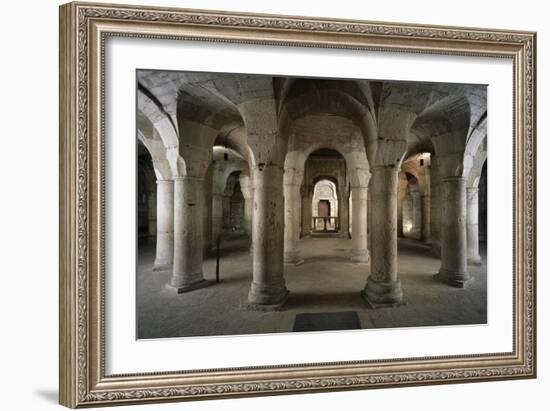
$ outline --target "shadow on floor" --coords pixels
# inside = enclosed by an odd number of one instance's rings
[[[359,291],[351,291],[349,292],[339,292],[335,293],[327,292],[322,294],[295,292],[291,292],[283,308],[287,310],[294,309],[301,309],[314,307],[329,306],[333,305],[361,307],[364,305],[359,293]]]
[[[35,392],[36,395],[44,399],[50,403],[57,404],[58,404],[59,399],[58,398],[58,391],[53,389],[40,389]]]
[[[361,323],[357,312],[353,311],[347,311],[343,312],[330,312],[308,313],[296,314],[292,332],[322,331],[337,330],[344,330],[361,329]]]
[[[325,255],[320,255],[318,256],[311,256],[305,257],[303,262],[299,265],[311,264],[313,263],[324,262],[332,262],[345,263],[349,263],[351,262],[350,258],[345,256]]]
[[[413,254],[432,258],[438,260],[439,258],[433,254],[433,252],[429,244],[423,243],[419,241],[408,238],[398,238],[398,252],[404,252]]]
[[[400,276],[402,283],[413,282],[417,284],[432,285],[435,287],[442,286],[441,282],[434,279],[435,272],[425,272],[421,273],[407,273]]]

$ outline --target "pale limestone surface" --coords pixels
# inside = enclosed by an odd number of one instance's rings
[[[316,182],[326,178],[334,184],[338,206],[334,208],[340,238],[352,241],[346,252],[350,263],[369,263],[373,273],[364,286],[363,297],[368,304],[377,307],[400,305],[404,291],[397,267],[397,238],[402,235],[428,244],[434,256],[441,259],[437,279],[456,287],[464,287],[471,276],[468,261],[479,264],[479,212],[487,207],[479,204],[478,186],[487,156],[486,86],[388,81],[307,79],[216,73],[189,73],[139,70],[138,75],[137,135],[159,182],[156,189],[144,189],[149,195],[146,207],[148,235],[156,237],[155,271],[171,267],[172,277],[165,282],[179,292],[192,291],[204,286],[204,256],[215,249],[218,238],[231,224],[231,207],[242,207],[242,224],[231,229],[243,229],[251,239],[249,247],[253,262],[248,299],[248,308],[276,308],[285,303],[287,295],[286,274],[303,260],[300,240],[312,235],[313,192]]]
[[[222,244],[221,283],[215,284],[215,258],[209,256],[204,263],[204,276],[209,282],[209,287],[178,295],[164,286],[170,277],[170,272],[160,272],[150,275],[154,253],[154,243],[140,247],[137,283],[137,320],[139,338],[151,338],[284,332],[291,332],[296,314],[303,313],[354,311],[358,313],[363,328],[373,328],[477,324],[486,324],[486,262],[484,257],[482,266],[471,266],[470,270],[475,280],[468,289],[454,288],[433,280],[431,276],[439,270],[439,260],[431,254],[428,246],[410,239],[399,239],[398,269],[403,289],[405,305],[375,310],[367,308],[359,293],[370,271],[369,264],[354,264],[347,257],[353,241],[340,238],[303,238],[300,242],[304,262],[299,265],[286,265],[285,270],[286,284],[291,291],[286,303],[280,310],[268,312],[247,309],[247,296],[252,275],[252,262],[246,237],[228,233]]]

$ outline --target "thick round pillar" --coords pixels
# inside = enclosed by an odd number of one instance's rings
[[[448,177],[441,180],[442,207],[441,220],[441,257],[442,263],[439,272],[435,277],[439,280],[456,287],[464,287],[467,281],[471,279],[467,269],[467,245],[466,222],[467,205],[466,204],[466,179],[462,177]]]
[[[482,261],[479,252],[479,199],[478,195],[479,191],[477,187],[469,187],[467,190],[467,247],[468,263],[476,265],[480,265]]]
[[[431,200],[430,194],[426,193],[422,195],[422,219],[421,217],[422,225],[422,241],[428,244],[430,243],[430,226],[431,216],[430,218],[431,207],[430,198]]]
[[[284,184],[284,204],[285,210],[284,219],[284,262],[296,264],[303,261],[300,257],[300,253],[298,244],[299,238],[301,218],[301,202],[300,185],[294,184]]]
[[[439,176],[439,162],[437,156],[432,156],[430,170],[430,248],[433,255],[440,257],[441,255],[441,182]]]
[[[301,237],[311,234],[312,222],[312,195],[308,186],[304,186],[302,189],[302,224]]]
[[[188,176],[174,178],[174,259],[172,275],[170,286],[174,288],[180,293],[189,291],[206,286],[207,282],[203,277],[202,265],[203,261],[203,191],[204,187],[202,179]]]
[[[157,194],[152,192],[148,199],[148,233],[150,237],[155,237],[157,233],[157,208],[156,201]],[[158,192],[158,187],[157,190]]]
[[[153,271],[163,271],[168,270],[172,267],[174,246],[174,182],[171,180],[157,180],[156,223],[156,255],[153,268]]]
[[[278,166],[272,165],[253,168],[254,194],[253,231],[252,235],[253,243],[253,279],[248,296],[249,302],[254,305],[267,306],[278,306],[284,303],[288,295],[288,291],[285,284],[283,255],[284,243],[284,210],[283,187],[283,170]]]
[[[410,192],[411,205],[412,217],[412,227],[410,231],[410,237],[419,240],[422,238],[422,212],[423,208],[422,201],[422,197],[420,191],[415,190]]]
[[[371,181],[373,222],[372,227],[371,256],[371,272],[364,290],[361,293],[365,301],[372,307],[394,306],[402,303],[402,291],[397,269],[397,205],[398,183],[398,173],[396,168],[392,166],[378,166],[373,169]]]
[[[352,240],[351,261],[359,263],[366,263],[370,260],[367,246],[368,242],[367,237],[367,187],[352,187]]]
[[[339,221],[340,237],[344,238],[349,239],[350,235],[349,231],[349,203],[346,189],[341,189],[342,195],[338,199],[339,217]]]
[[[247,235],[251,237],[252,217],[252,210],[253,192],[253,188],[249,176],[241,175],[240,179],[241,191],[243,195],[244,201],[244,219],[243,223],[244,229]]]

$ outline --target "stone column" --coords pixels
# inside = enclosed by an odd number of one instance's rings
[[[244,199],[244,228],[247,235],[251,237],[252,217],[253,188],[249,176],[245,175],[240,175],[240,181],[241,189]]]
[[[404,204],[406,200],[408,183],[407,179],[404,173],[398,173],[398,183],[397,206],[397,233],[398,237],[404,237],[403,216],[403,212]]]
[[[202,265],[203,261],[203,191],[204,187],[202,178],[188,176],[174,178],[174,259],[172,275],[170,286],[174,288],[181,293],[207,286],[207,282],[203,277]]]
[[[425,192],[422,196],[422,240],[429,245],[430,241],[430,210],[431,212],[430,194]]]
[[[304,185],[302,188],[302,237],[311,234],[312,218],[312,198],[309,186]]]
[[[216,246],[212,238],[212,213],[213,191],[213,178],[211,166],[205,176],[204,182],[203,199],[204,211],[203,237],[204,241],[203,243],[204,255],[208,255]]]
[[[368,188],[367,186],[367,247],[369,251],[370,254],[372,254],[372,224],[372,191],[370,188],[369,190],[370,184]]]
[[[351,187],[352,193],[352,240],[351,261],[359,263],[366,263],[370,261],[367,245],[368,244],[367,237],[367,187]]]
[[[446,177],[441,180],[442,209],[441,218],[441,268],[434,278],[456,287],[464,287],[467,282],[470,278],[467,268],[467,247],[466,224],[466,179],[463,177]]]
[[[300,185],[296,184],[284,184],[284,204],[285,210],[284,219],[284,262],[296,264],[303,261],[300,257],[300,253],[298,245],[301,216],[301,204]]]
[[[172,267],[174,246],[174,182],[171,180],[157,180],[157,199],[156,203],[157,217],[157,221],[156,226],[157,230],[156,237],[156,255],[153,268],[153,271],[161,271],[168,270]]]
[[[480,265],[482,263],[479,251],[479,226],[478,222],[479,218],[479,199],[478,194],[479,192],[478,187],[467,187],[467,245],[468,263],[476,265]]]
[[[420,240],[422,236],[422,200],[420,191],[416,190],[410,191],[412,214],[412,223],[413,223],[411,235],[414,239]]]
[[[372,307],[395,306],[402,303],[402,290],[397,269],[397,209],[398,175],[397,167],[391,166],[377,166],[372,171],[371,187],[372,195],[372,211],[373,215],[371,251],[371,273],[361,294],[366,303]]]
[[[430,170],[430,191],[431,195],[430,200],[430,245],[431,253],[440,258],[441,254],[440,228],[441,222],[441,182],[439,176],[439,162],[437,156],[432,156]]]
[[[341,189],[341,194],[338,199],[339,211],[340,233],[340,237],[345,238],[349,238],[349,204],[347,192],[346,188]]]
[[[284,303],[288,295],[288,291],[285,284],[284,275],[284,209],[283,186],[283,169],[275,164],[257,167],[252,170],[254,186],[253,241],[254,246],[253,255],[253,279],[247,300],[253,305],[266,306],[279,306]]]
[[[156,199],[157,195],[153,192],[148,198],[148,233],[150,237],[155,237],[157,233],[157,210]],[[158,187],[157,190],[158,192]]]

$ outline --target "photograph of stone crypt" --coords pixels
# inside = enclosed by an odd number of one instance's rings
[[[137,335],[138,339],[314,331],[477,324],[487,324],[487,89],[485,85],[371,80],[280,77],[261,75],[140,70],[136,71],[137,127],[137,240]]]

